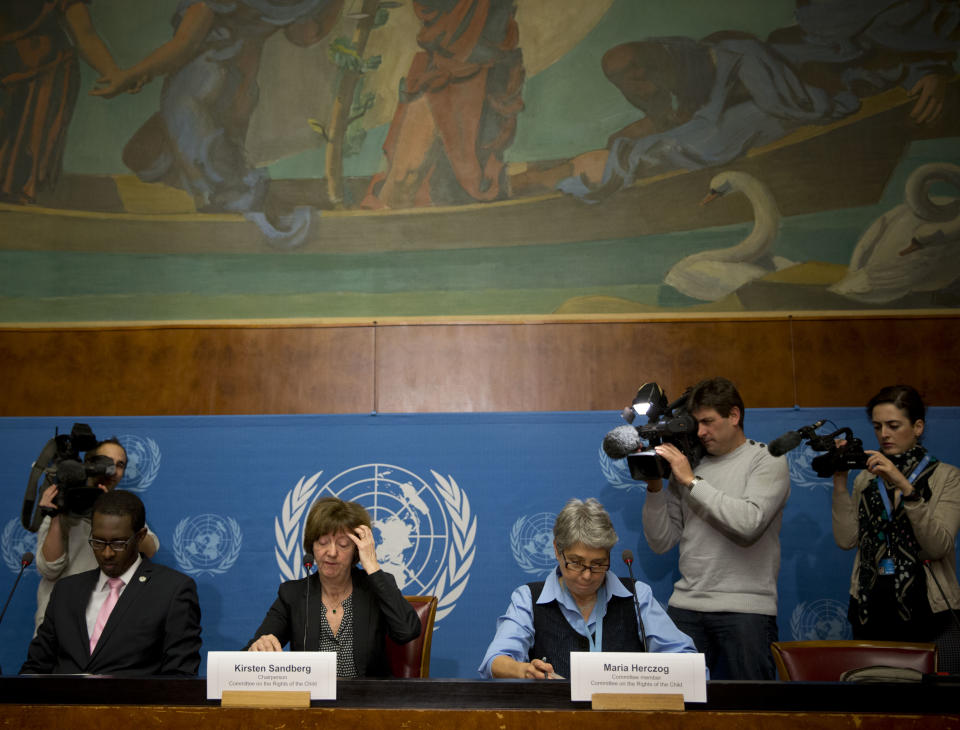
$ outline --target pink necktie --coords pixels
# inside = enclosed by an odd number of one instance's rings
[[[90,653],[92,654],[101,635],[109,617],[118,600],[120,589],[124,584],[120,578],[108,578],[108,584],[110,588],[110,592],[108,596],[105,600],[98,614],[90,641]]]

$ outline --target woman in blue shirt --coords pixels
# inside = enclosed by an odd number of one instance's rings
[[[585,501],[571,499],[559,514],[554,526],[554,548],[558,566],[545,581],[523,585],[514,590],[506,613],[499,618],[496,633],[479,668],[481,676],[503,678],[561,678],[569,676],[569,655],[571,651],[696,652],[693,641],[676,627],[653,596],[650,587],[641,582],[634,583],[645,633],[638,622],[629,580],[615,577],[610,571],[610,551],[618,540],[609,516],[598,501],[592,498]]]

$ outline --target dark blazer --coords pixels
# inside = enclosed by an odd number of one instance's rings
[[[97,569],[63,578],[55,585],[42,623],[28,649],[28,658],[20,669],[21,674],[60,674],[81,673],[136,676],[165,675],[196,675],[201,661],[200,610],[195,582],[192,578],[142,557],[142,563],[122,593],[106,624],[92,656],[89,651],[89,637],[84,613],[101,572]]]
[[[399,644],[406,643],[420,636],[421,624],[413,608],[401,593],[393,576],[382,569],[372,574],[353,567],[351,574],[353,585],[353,651],[355,667],[361,676],[390,676],[390,667],[385,648],[386,635]],[[245,645],[245,650],[259,637],[269,633],[275,635],[282,646],[289,642],[291,651],[317,650],[319,645],[319,629],[321,622],[321,583],[319,574],[315,573],[307,578],[280,584],[277,598],[251,640]],[[309,616],[307,612],[307,594],[309,580]],[[304,630],[307,626],[306,641]]]

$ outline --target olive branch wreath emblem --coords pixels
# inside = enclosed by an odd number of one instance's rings
[[[434,482],[433,487],[440,496],[449,518],[451,527],[445,564],[436,582],[424,589],[439,599],[435,621],[439,622],[454,609],[469,580],[469,572],[476,554],[475,544],[477,519],[472,513],[468,497],[451,476],[444,477],[431,469]],[[300,546],[305,512],[318,490],[322,470],[309,477],[301,477],[295,486],[285,495],[280,515],[274,519],[276,542],[275,555],[282,580],[295,580],[304,577],[304,570],[300,560]]]

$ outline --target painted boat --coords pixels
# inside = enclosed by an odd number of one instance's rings
[[[320,210],[304,243],[292,253],[409,251],[548,244],[630,238],[652,234],[714,227],[749,221],[753,215],[747,200],[735,195],[722,205],[698,206],[719,167],[694,170],[679,170],[645,178],[599,203],[589,205],[559,193],[466,205],[395,210]],[[158,197],[155,187],[128,177],[66,178],[52,203],[27,206],[0,203],[0,250],[102,251],[140,253],[273,253],[257,226],[238,214],[210,214],[187,212],[193,206],[184,192],[167,189]],[[908,119],[914,101],[900,88],[866,99],[857,114],[831,124],[800,127],[775,143],[760,147],[721,168],[747,171],[767,183],[785,216],[875,204],[910,142],[922,138],[954,136],[958,127],[958,83],[953,84],[944,116],[933,128],[920,128]],[[277,189],[295,190],[294,197],[319,199],[323,181],[273,181]],[[354,180],[355,190],[362,190],[366,181]]]

